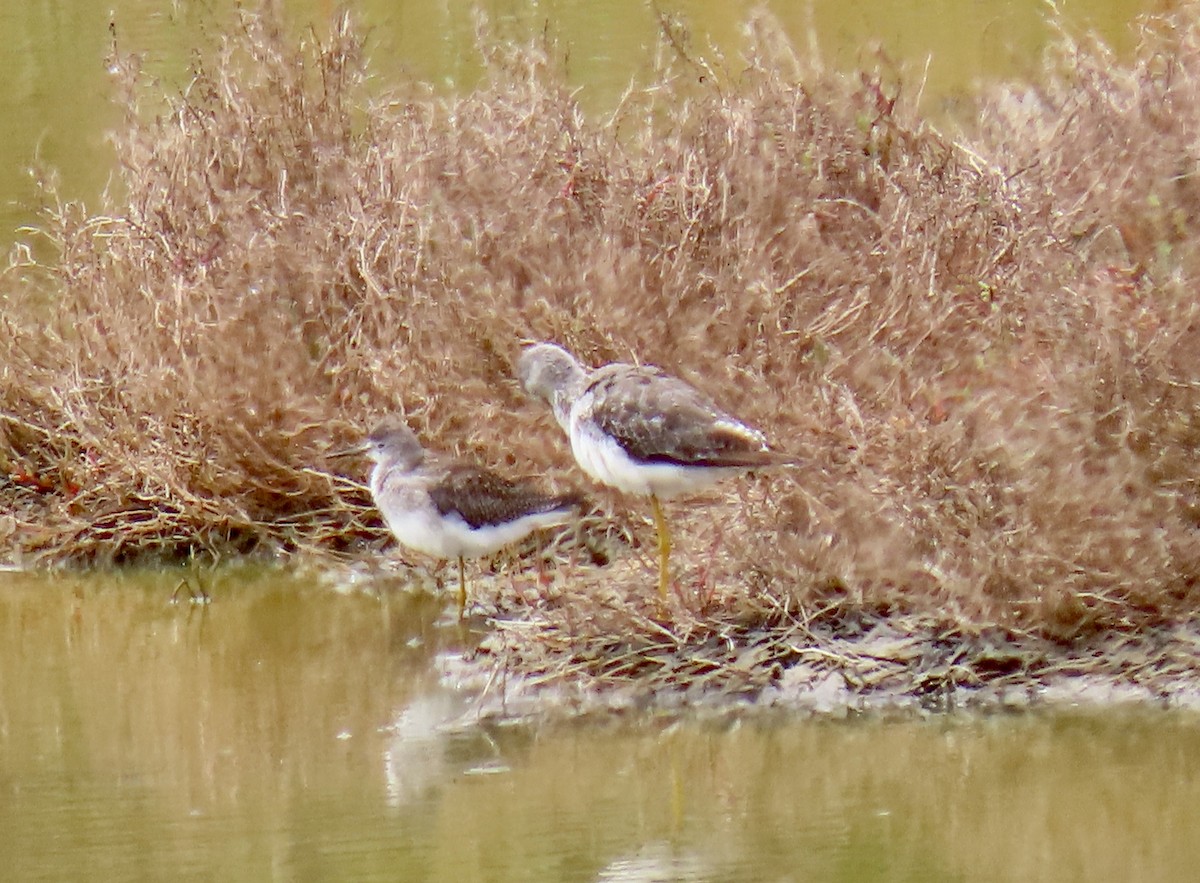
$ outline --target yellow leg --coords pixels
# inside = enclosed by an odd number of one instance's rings
[[[459,582],[458,604],[460,620],[463,617],[467,598],[464,569],[464,559],[462,555],[458,556]]]
[[[651,495],[652,506],[659,539],[660,569],[658,589],[661,600],[665,602],[668,597],[669,560],[671,545],[668,528],[659,500],[656,496]]]

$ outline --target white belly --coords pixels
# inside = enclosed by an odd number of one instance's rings
[[[634,461],[614,439],[594,429],[589,430],[589,424],[573,418],[571,422],[570,439],[573,453],[581,468],[595,480],[628,493],[646,496],[652,495],[664,499],[710,486],[721,478],[739,470],[697,466],[684,466],[667,463],[647,463]]]
[[[400,544],[411,550],[442,559],[455,559],[459,557],[480,557],[489,555],[526,537],[536,529],[555,526],[569,520],[569,513],[553,512],[528,515],[511,522],[472,528],[458,515],[441,516],[431,507],[384,514],[385,522]]]

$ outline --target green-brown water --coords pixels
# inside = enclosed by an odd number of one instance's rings
[[[342,592],[310,578],[232,569],[210,579],[208,607],[168,604],[178,577],[159,574],[78,577],[0,575],[0,867],[10,880],[802,880],[879,881],[1192,880],[1200,859],[1195,812],[1200,803],[1200,718],[1177,713],[1112,709],[1087,713],[832,720],[761,713],[739,721],[615,719],[570,725],[480,721],[475,696],[454,684],[454,662],[468,639],[434,599],[392,586]]]

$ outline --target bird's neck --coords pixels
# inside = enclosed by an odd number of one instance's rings
[[[570,430],[570,414],[575,403],[582,394],[587,384],[588,375],[579,368],[570,375],[569,379],[553,392],[550,403],[555,417],[561,428],[569,434]]]
[[[570,428],[570,415],[575,399],[569,397],[563,393],[559,393],[554,396],[552,404],[553,413],[557,421],[562,429],[569,434]]]
[[[425,458],[423,452],[411,453],[388,452],[387,454],[376,461],[370,476],[370,486],[373,494],[378,494],[388,474],[410,474],[423,464]]]

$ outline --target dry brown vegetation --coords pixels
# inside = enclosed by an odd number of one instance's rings
[[[341,550],[378,531],[360,487],[339,477],[324,456],[382,413],[402,409],[430,445],[478,457],[510,472],[548,471],[556,482],[584,485],[549,414],[519,395],[511,370],[522,339],[555,339],[593,364],[614,359],[650,360],[691,379],[807,463],[803,468],[731,482],[701,500],[668,507],[678,536],[676,609],[655,612],[646,506],[593,488],[602,513],[634,540],[608,567],[569,567],[539,604],[506,609],[552,645],[554,635],[602,666],[661,631],[682,647],[788,623],[915,615],[968,628],[983,623],[1065,637],[1181,620],[1198,605],[1200,372],[1197,306],[1200,112],[1200,8],[1186,4],[1167,21],[1148,21],[1135,59],[1119,63],[1099,44],[1062,37],[1038,82],[1006,86],[981,97],[962,133],[951,137],[921,118],[909,98],[914,89],[884,72],[842,76],[797,59],[769,23],[759,24],[749,70],[720,77],[667,39],[654,82],[601,119],[580,112],[549,47],[485,44],[487,76],[473,92],[436,98],[414,83],[381,99],[366,88],[367,60],[350,26],[294,44],[271,19],[248,15],[167,107],[125,57],[127,123],[117,135],[121,178],[99,213],[48,194],[43,234],[56,254],[42,263],[18,253],[2,282],[0,397],[0,532],[13,560],[122,560],[210,553]]]

